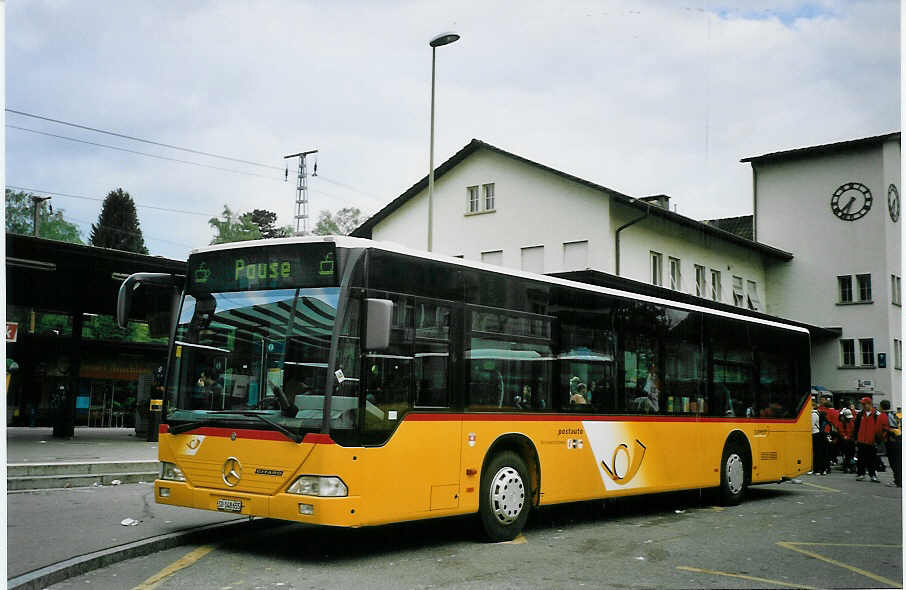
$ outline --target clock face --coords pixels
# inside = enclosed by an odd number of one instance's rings
[[[900,213],[900,201],[897,189],[895,185],[891,184],[888,189],[888,206],[890,218],[894,222],[898,221]]]
[[[838,188],[833,194],[831,200],[831,209],[834,214],[842,220],[849,221],[854,221],[863,217],[869,212],[872,204],[872,196],[870,190],[864,185],[860,183],[846,183]]]

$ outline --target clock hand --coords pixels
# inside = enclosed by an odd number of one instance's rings
[[[844,212],[849,213],[849,210],[853,204],[855,200],[855,199],[854,195],[845,206],[841,208],[841,211]]]

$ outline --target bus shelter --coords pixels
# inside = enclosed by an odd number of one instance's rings
[[[135,321],[123,330],[116,325],[115,314],[117,293],[123,279],[134,272],[162,272],[183,274],[185,266],[183,261],[18,235],[6,234],[7,339],[6,344],[8,377],[6,391],[8,426],[54,426],[55,436],[72,436],[74,426],[111,427],[142,427],[155,374],[166,363],[167,339],[156,327]]]

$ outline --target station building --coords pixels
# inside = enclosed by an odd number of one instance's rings
[[[701,221],[671,211],[669,195],[633,197],[542,164],[475,139],[435,169],[432,250],[442,253],[528,271],[605,282],[609,275],[792,320],[812,326],[812,380],[842,396],[870,395],[901,406],[901,353],[899,281],[900,243],[898,217],[889,214],[885,196],[899,188],[900,133],[776,153],[744,159],[753,166],[753,215]],[[427,176],[408,189],[355,230],[351,235],[393,242],[423,250],[427,245]],[[857,219],[847,217],[863,208],[864,188],[877,196]],[[873,285],[866,301],[859,299],[866,273]],[[853,300],[844,300],[845,276],[851,276]]]
[[[166,363],[167,337],[154,335],[149,324],[134,322],[126,329],[118,328],[115,320],[116,298],[122,279],[135,272],[185,273],[185,262],[177,260],[11,234],[6,234],[7,339],[6,346],[8,380],[6,401],[8,424],[18,426],[54,426],[57,411],[68,412],[69,423],[80,426],[142,426],[141,422],[156,370]]]

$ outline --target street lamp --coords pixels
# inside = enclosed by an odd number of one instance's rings
[[[448,32],[437,35],[429,41],[429,45],[432,49],[431,97],[430,134],[429,166],[428,189],[428,219],[427,242],[427,250],[432,252],[433,244],[433,204],[434,170],[433,160],[434,154],[434,123],[435,101],[435,72],[436,48],[442,46],[450,44],[460,39],[460,35],[453,32]]]

